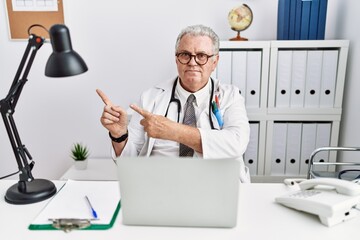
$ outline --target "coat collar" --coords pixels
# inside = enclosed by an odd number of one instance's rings
[[[156,96],[154,102],[154,106],[153,113],[155,114],[164,115],[165,113],[171,97],[172,89],[174,82],[178,77],[175,78],[169,81],[162,82],[156,85],[155,84],[155,89],[157,89],[161,91],[161,93]],[[146,156],[150,156],[155,140],[154,138],[150,138],[148,142],[148,146],[146,146],[144,150],[146,149]],[[215,93],[218,91],[219,87],[219,82],[216,78],[212,78],[214,82],[215,92]]]
[[[163,82],[161,82],[155,85],[155,88],[162,89],[164,91],[170,91],[170,94],[175,80],[179,78],[177,77],[175,78],[174,78],[170,80]],[[218,88],[219,90],[219,80],[215,78],[211,77],[210,79],[213,79],[215,88],[215,93]]]

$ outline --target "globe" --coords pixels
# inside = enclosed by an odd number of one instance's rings
[[[235,38],[229,39],[232,40],[249,40],[246,38],[240,37],[240,31],[242,31],[246,29],[251,25],[253,18],[253,14],[251,9],[248,5],[244,4],[240,5],[231,9],[228,15],[228,21],[230,25],[232,30],[237,31],[237,35]]]

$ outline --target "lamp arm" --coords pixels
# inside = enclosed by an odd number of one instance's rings
[[[17,102],[19,98],[22,91],[23,87],[27,81],[27,78],[38,49],[41,47],[44,42],[44,39],[35,35],[31,34],[28,43],[21,61],[7,96],[4,99],[0,100],[0,110],[11,145],[20,171],[20,182],[25,181],[30,181],[34,179],[31,173],[33,162],[30,165],[28,162],[28,157],[31,161],[32,158],[29,152],[23,144],[19,135],[17,129],[13,116]]]
[[[19,97],[20,97],[21,92],[23,87],[27,80],[27,77],[29,73],[37,52],[43,44],[45,40],[44,38],[31,34],[29,37],[28,43],[24,53],[22,59],[18,68],[11,86],[5,100],[9,102],[12,109],[14,112]],[[29,56],[31,50],[31,54],[29,58]]]

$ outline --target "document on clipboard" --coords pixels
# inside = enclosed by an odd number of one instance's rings
[[[69,231],[74,229],[95,230],[108,229],[112,227],[115,221],[121,206],[120,201],[120,195],[117,181],[82,181],[68,180],[53,198],[49,202],[29,226],[29,230],[43,230],[60,229],[65,231]],[[94,211],[96,211],[96,218],[94,218]]]

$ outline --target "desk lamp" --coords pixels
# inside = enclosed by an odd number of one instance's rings
[[[33,161],[29,164],[28,159],[32,160],[32,157],[27,149],[21,140],[17,130],[13,116],[15,109],[18,100],[24,85],[28,81],[27,77],[37,52],[45,41],[45,38],[30,33],[33,27],[42,27],[47,31],[43,26],[36,24],[29,27],[28,31],[29,37],[27,46],[10,89],[6,97],[0,101],[0,110],[17,163],[19,171],[19,181],[8,189],[5,196],[6,202],[13,204],[27,204],[42,201],[51,197],[56,193],[56,188],[53,182],[45,179],[35,179],[31,172],[34,165]],[[64,25],[56,24],[51,27],[49,31],[50,38],[53,51],[47,62],[45,70],[45,75],[49,77],[63,77],[76,75],[86,72],[88,69],[84,61],[72,48],[70,36],[68,28]]]

